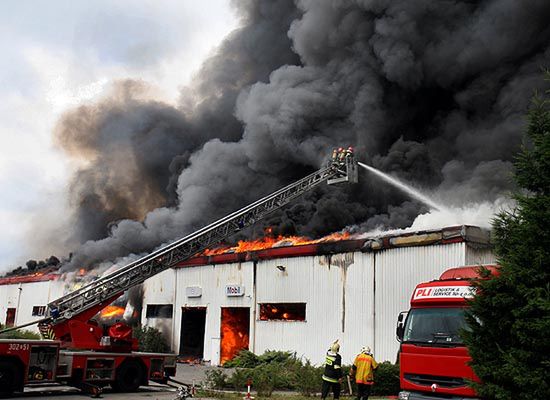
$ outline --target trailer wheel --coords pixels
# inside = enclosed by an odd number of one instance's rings
[[[7,397],[11,397],[16,387],[16,383],[19,379],[18,373],[19,369],[17,365],[11,362],[7,361],[0,361],[0,397],[4,398]]]
[[[137,390],[144,380],[144,369],[142,365],[139,361],[131,359],[127,359],[117,368],[116,372],[115,379],[112,385],[113,390],[120,392],[135,392]]]

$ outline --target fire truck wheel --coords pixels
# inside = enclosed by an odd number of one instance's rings
[[[0,361],[0,397],[9,397],[12,395],[15,388],[15,383],[17,376],[19,368],[13,363],[9,361]]]
[[[144,369],[141,363],[137,360],[127,359],[117,368],[114,382],[112,386],[115,391],[122,392],[133,392],[137,390],[144,380]]]

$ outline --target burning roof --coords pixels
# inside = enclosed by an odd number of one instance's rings
[[[437,244],[445,244],[467,242],[476,247],[490,247],[489,232],[478,227],[463,225],[433,230],[404,232],[392,233],[375,237],[366,237],[362,235],[334,234],[318,240],[293,240],[294,236],[290,238],[262,239],[256,241],[244,242],[234,247],[225,247],[206,251],[200,255],[178,264],[177,267],[183,267],[240,262],[254,260],[308,256],[359,251],[367,252],[399,247],[423,246]]]
[[[53,271],[41,271],[31,274],[16,276],[6,277],[0,278],[0,285],[6,285],[22,283],[37,282],[55,280],[59,279],[60,276],[61,275]]]
[[[424,246],[436,244],[445,244],[465,242],[477,247],[490,247],[489,235],[488,231],[475,226],[462,225],[433,230],[389,233],[374,237],[368,237],[364,235],[351,235],[347,233],[335,233],[316,240],[295,236],[283,237],[266,237],[252,241],[241,241],[235,246],[223,246],[205,251],[199,255],[180,263],[175,267],[186,267],[227,263],[234,263],[246,261],[330,254],[358,251],[367,252],[399,247]],[[4,285],[43,281],[59,279],[60,275],[52,271],[45,273],[41,271],[30,275],[0,278],[0,285]]]

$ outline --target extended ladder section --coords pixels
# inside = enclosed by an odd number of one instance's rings
[[[222,241],[226,238],[258,221],[308,191],[326,181],[330,184],[344,182],[357,182],[357,165],[351,148],[335,150],[328,166],[259,200],[192,233],[129,264],[110,274],[100,278],[48,304],[49,316],[54,324],[62,322],[82,313],[107,300],[115,298],[123,292],[143,282],[147,279],[173,266]]]

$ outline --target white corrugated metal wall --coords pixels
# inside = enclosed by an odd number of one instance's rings
[[[350,363],[363,346],[372,346],[375,337],[374,322],[374,253],[368,253],[354,252],[354,263],[348,268],[346,286],[346,318],[345,331],[342,342],[342,355],[345,363]]]
[[[489,248],[485,247],[481,247],[474,246],[467,244],[466,249],[466,265],[488,264],[492,264],[496,263],[496,258],[493,252]]]
[[[357,252],[325,256],[303,257],[260,261],[257,268],[257,303],[282,302],[306,302],[306,321],[256,321],[256,352],[260,354],[269,349],[286,350],[294,351],[316,363],[320,362],[324,359],[325,351],[335,339],[340,339],[343,357],[352,357],[366,340],[372,340],[372,274],[369,256]],[[286,270],[280,271],[278,265],[283,266]]]

